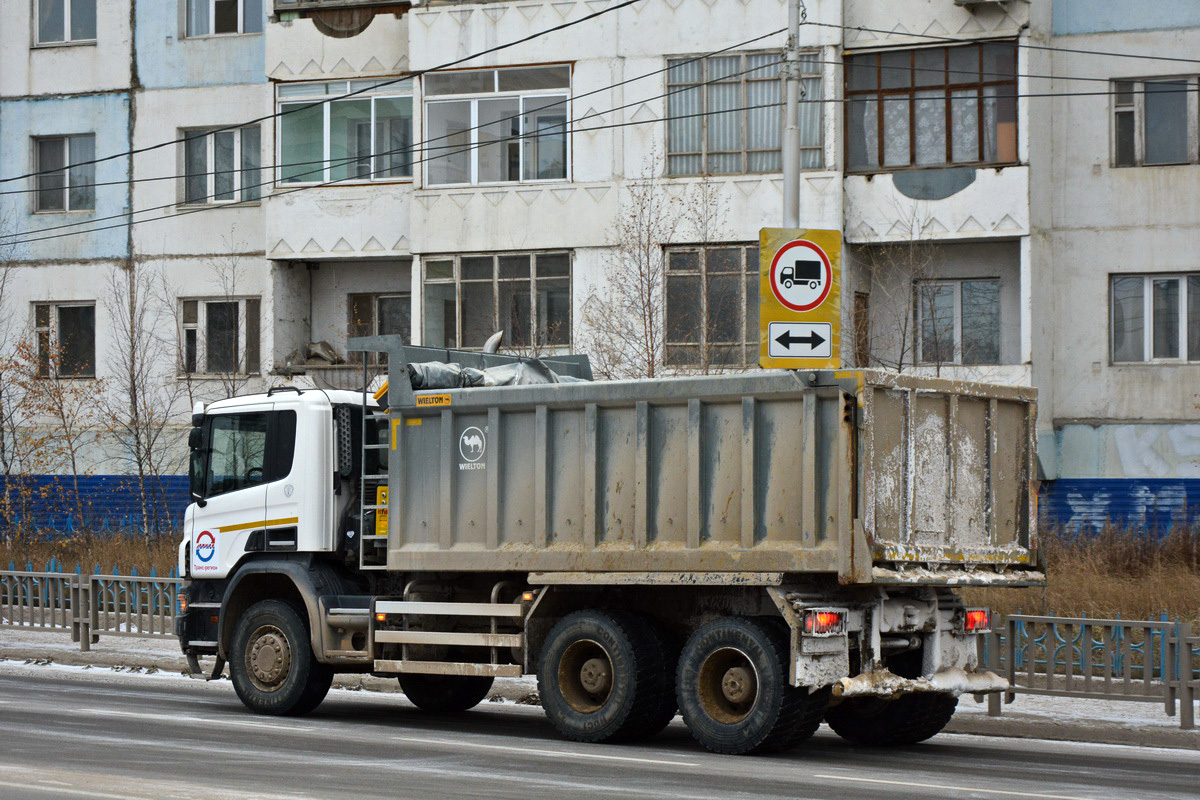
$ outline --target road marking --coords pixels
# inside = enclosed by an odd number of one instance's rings
[[[897,781],[826,774],[814,774],[813,777],[848,782],[865,783],[870,784],[947,790],[962,793],[967,792],[994,795],[1028,798],[1039,798],[1049,800],[1091,800],[1075,796],[1035,793],[1024,791],[1010,791],[963,786],[919,783],[908,781]]]
[[[88,709],[71,712],[74,714],[139,718],[159,718],[164,720],[200,722],[206,724],[222,725],[260,729],[271,729],[292,732],[310,732],[315,730],[311,727],[295,725],[281,725],[255,721],[246,721],[173,714],[165,714],[142,712],[133,712],[103,709]]]
[[[675,766],[700,766],[699,762],[691,762],[611,755],[603,754],[579,753],[557,750],[547,750],[464,742],[457,740],[447,740],[428,738],[396,736],[394,740],[415,743],[445,745],[457,748],[468,748],[567,758],[603,760]]]
[[[67,790],[75,795],[106,800],[131,800],[131,796],[127,794],[113,794],[72,787]],[[43,793],[55,793],[63,791],[61,787],[50,787],[40,788],[27,782],[23,783],[0,781],[0,788],[9,788],[27,791],[32,790]]]

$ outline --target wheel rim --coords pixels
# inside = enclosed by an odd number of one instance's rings
[[[286,681],[290,671],[292,657],[290,645],[286,636],[281,629],[273,625],[263,625],[256,629],[251,636],[245,656],[247,676],[257,689],[266,692],[274,692]]]
[[[702,663],[697,678],[697,686],[701,705],[707,715],[717,722],[725,724],[736,724],[749,716],[759,696],[759,679],[757,671],[748,655],[737,648],[720,648],[709,654]]]
[[[559,663],[557,679],[559,691],[571,709],[580,713],[593,713],[599,710],[607,700],[613,688],[613,669],[611,657],[601,645],[593,640],[580,640],[571,644],[564,652]]]

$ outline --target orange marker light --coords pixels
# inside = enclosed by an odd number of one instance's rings
[[[824,610],[807,610],[804,617],[804,634],[812,636],[824,636],[845,634],[846,615],[845,611]]]
[[[965,614],[964,623],[965,631],[972,633],[981,633],[991,631],[990,616],[990,611],[987,609],[968,609]]]
[[[180,612],[180,614],[186,614],[188,609],[188,600],[186,594],[180,592],[177,596],[177,600]]]
[[[378,622],[385,622],[387,614],[383,613],[375,613],[375,620]]]
[[[523,602],[532,602],[535,597],[535,593],[531,591],[523,592],[522,598]]]

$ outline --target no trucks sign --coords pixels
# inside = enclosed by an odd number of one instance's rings
[[[767,368],[808,369],[841,368],[841,235],[839,231],[763,228],[760,232],[760,366]]]

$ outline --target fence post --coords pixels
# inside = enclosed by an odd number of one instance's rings
[[[90,583],[85,580],[85,576],[77,575],[72,578],[72,610],[73,614],[72,631],[72,641],[80,642],[80,652],[89,652],[92,641],[91,630]]]
[[[1192,658],[1190,641],[1192,627],[1190,623],[1177,623],[1175,645],[1175,669],[1180,707],[1180,728],[1188,731],[1195,727],[1194,714],[1195,688],[1196,684],[1192,667]]]
[[[985,634],[984,641],[987,652],[987,668],[994,672],[999,672],[1001,661],[1000,649],[1003,645],[1003,638],[997,630],[997,625],[993,624],[993,628],[989,633]],[[987,715],[993,717],[999,717],[1002,712],[1003,700],[1002,693],[994,692],[987,695]]]

